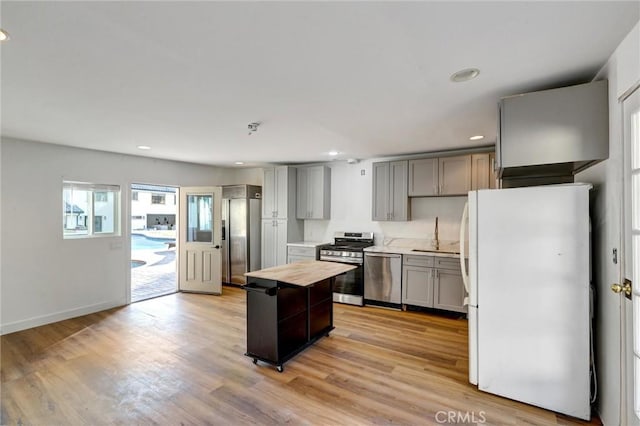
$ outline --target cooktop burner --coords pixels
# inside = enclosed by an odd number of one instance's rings
[[[326,250],[343,251],[352,251],[362,252],[365,247],[372,246],[374,242],[373,237],[373,233],[369,232],[362,233],[344,232],[337,232],[334,236],[334,244],[327,245],[322,248]]]
[[[351,245],[343,244],[335,244],[329,245],[322,247],[325,249],[331,250],[352,251],[362,251],[364,247],[368,247],[372,245],[371,243],[355,243]]]

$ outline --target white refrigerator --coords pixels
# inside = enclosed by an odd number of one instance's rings
[[[590,281],[589,184],[569,184],[507,189],[470,191],[468,206],[469,236],[469,258],[468,277],[462,261],[463,275],[468,286],[469,352],[469,378],[480,390],[583,419],[590,419]]]

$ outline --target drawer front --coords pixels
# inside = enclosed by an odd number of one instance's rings
[[[288,246],[288,247],[287,251],[289,255],[301,256],[305,256],[310,257],[313,261],[316,257],[316,249],[313,247]]]
[[[445,269],[450,269],[460,271],[460,262],[459,258],[436,257],[435,260],[435,266],[436,268]]]
[[[431,267],[434,265],[434,257],[430,256],[414,255],[403,255],[403,264],[412,266]]]
[[[289,254],[287,257],[287,263],[290,263],[288,264],[304,261],[317,260],[313,257],[309,256],[301,256],[293,255]]]

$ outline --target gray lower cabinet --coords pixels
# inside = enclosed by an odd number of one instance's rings
[[[429,268],[407,265],[403,265],[402,278],[402,303],[418,306],[427,307],[433,307],[433,284],[434,272],[433,268]]]
[[[402,303],[410,305],[460,312],[467,312],[467,308],[464,304],[464,299],[466,295],[459,266],[459,260],[455,258],[449,258],[409,255],[403,255]]]
[[[433,285],[433,307],[439,309],[461,312],[467,312],[467,308],[464,304],[464,299],[466,294],[460,271],[449,270],[445,269],[434,269],[435,275]]]
[[[315,247],[288,246],[287,251],[287,263],[294,263],[302,261],[313,260],[318,260],[318,255],[319,249]]]

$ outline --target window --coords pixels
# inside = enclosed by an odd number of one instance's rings
[[[104,236],[119,235],[120,226],[119,219],[119,209],[120,187],[115,185],[105,185],[64,181],[63,186],[63,200],[62,204],[63,214],[63,238],[72,238],[94,236]]]
[[[132,194],[132,201],[138,201],[138,193],[139,195],[138,191],[133,191]]]
[[[165,194],[152,194],[151,199],[151,204],[165,204]]]

